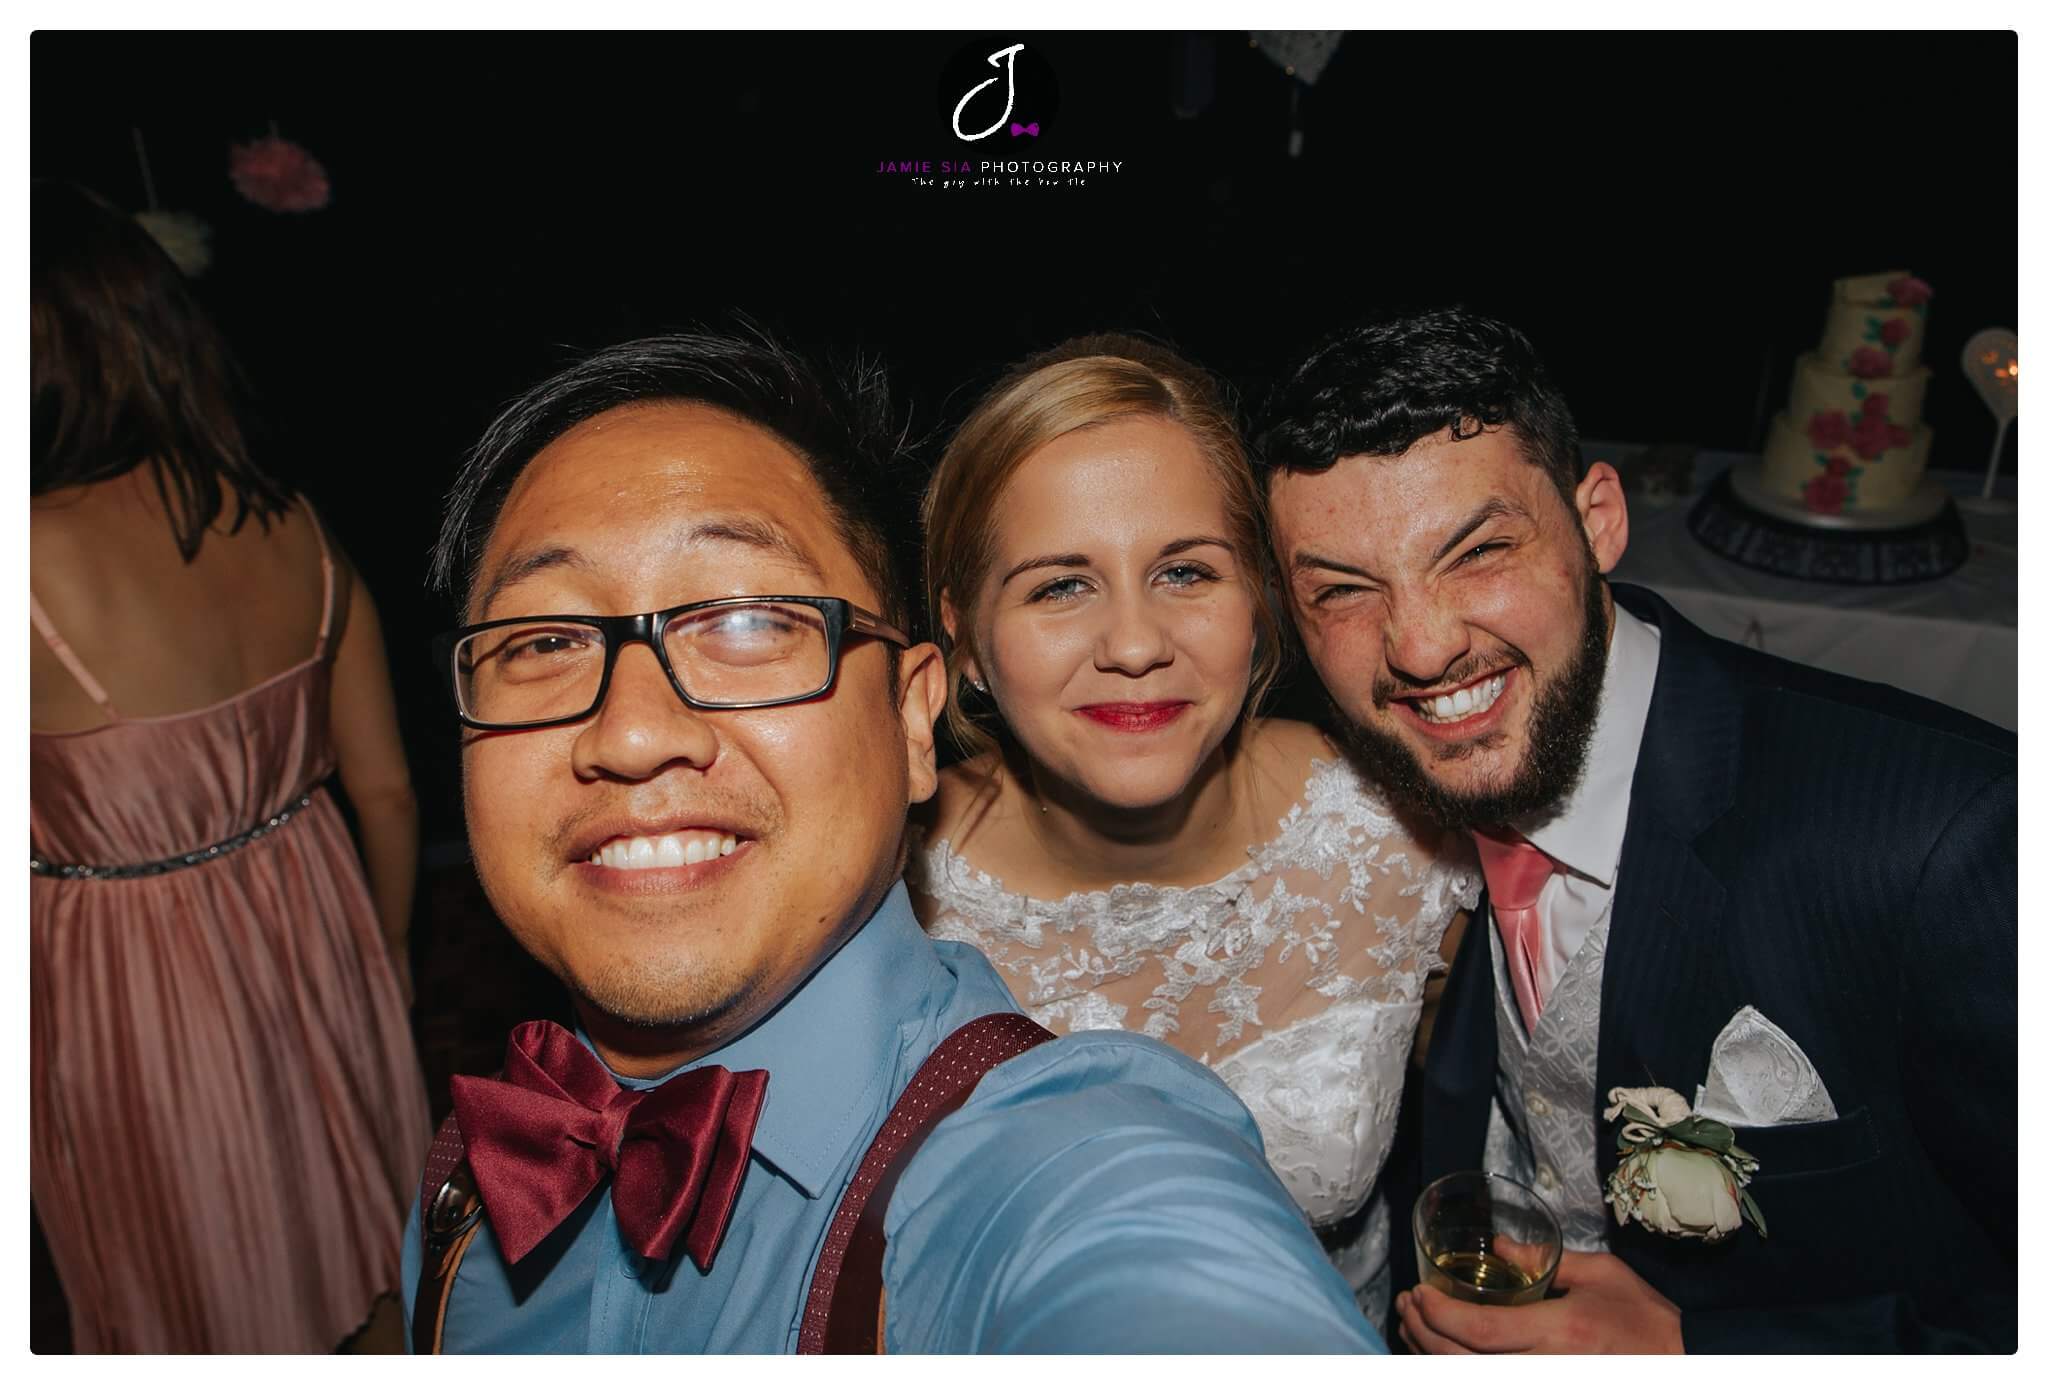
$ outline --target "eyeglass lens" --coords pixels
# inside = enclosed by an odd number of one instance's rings
[[[693,700],[707,704],[740,704],[802,697],[822,691],[830,675],[830,646],[823,612],[808,605],[760,602],[687,612],[666,623],[663,649],[673,673]],[[579,716],[595,708],[603,677],[606,641],[601,628],[573,621],[543,620],[488,628],[462,638],[453,653],[462,711],[474,721],[511,725]]]

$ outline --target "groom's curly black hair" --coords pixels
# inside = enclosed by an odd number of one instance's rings
[[[1324,339],[1276,386],[1260,412],[1253,439],[1256,461],[1268,485],[1276,471],[1321,473],[1348,455],[1399,456],[1423,439],[1447,429],[1460,440],[1497,425],[1514,429],[1529,461],[1545,470],[1569,507],[1582,472],[1577,431],[1568,408],[1526,336],[1512,326],[1457,306],[1407,314],[1380,316],[1347,326]]]

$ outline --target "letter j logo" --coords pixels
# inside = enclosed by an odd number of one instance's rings
[[[1004,128],[1009,121],[1015,98],[1015,55],[1024,49],[1025,44],[1017,43],[988,55],[987,62],[992,67],[1002,68],[1005,88],[1005,103],[1001,112],[991,124],[977,133],[969,134],[963,129],[962,118],[969,103],[981,92],[998,81],[998,77],[990,77],[969,89],[954,108],[952,115],[952,129],[959,139],[970,142],[985,138]]]

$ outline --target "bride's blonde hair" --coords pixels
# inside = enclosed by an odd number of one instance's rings
[[[1194,438],[1223,495],[1228,533],[1244,586],[1253,599],[1256,639],[1243,717],[1253,713],[1279,671],[1285,633],[1275,600],[1264,494],[1251,468],[1229,398],[1216,378],[1163,345],[1126,334],[1098,334],[1070,339],[1011,368],[978,403],[948,443],[923,499],[924,577],[932,629],[945,653],[948,690],[944,720],[962,751],[971,756],[993,747],[994,739],[962,705],[963,668],[977,653],[970,618],[993,558],[995,524],[1003,492],[1023,461],[1070,432],[1127,417],[1157,416],[1178,424]],[[959,622],[956,634],[947,636],[942,613],[949,597]]]

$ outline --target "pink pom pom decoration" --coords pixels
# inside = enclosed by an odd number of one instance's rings
[[[304,148],[274,135],[232,147],[229,174],[237,190],[252,203],[276,213],[310,212],[326,207],[330,199],[330,187],[326,171]]]

